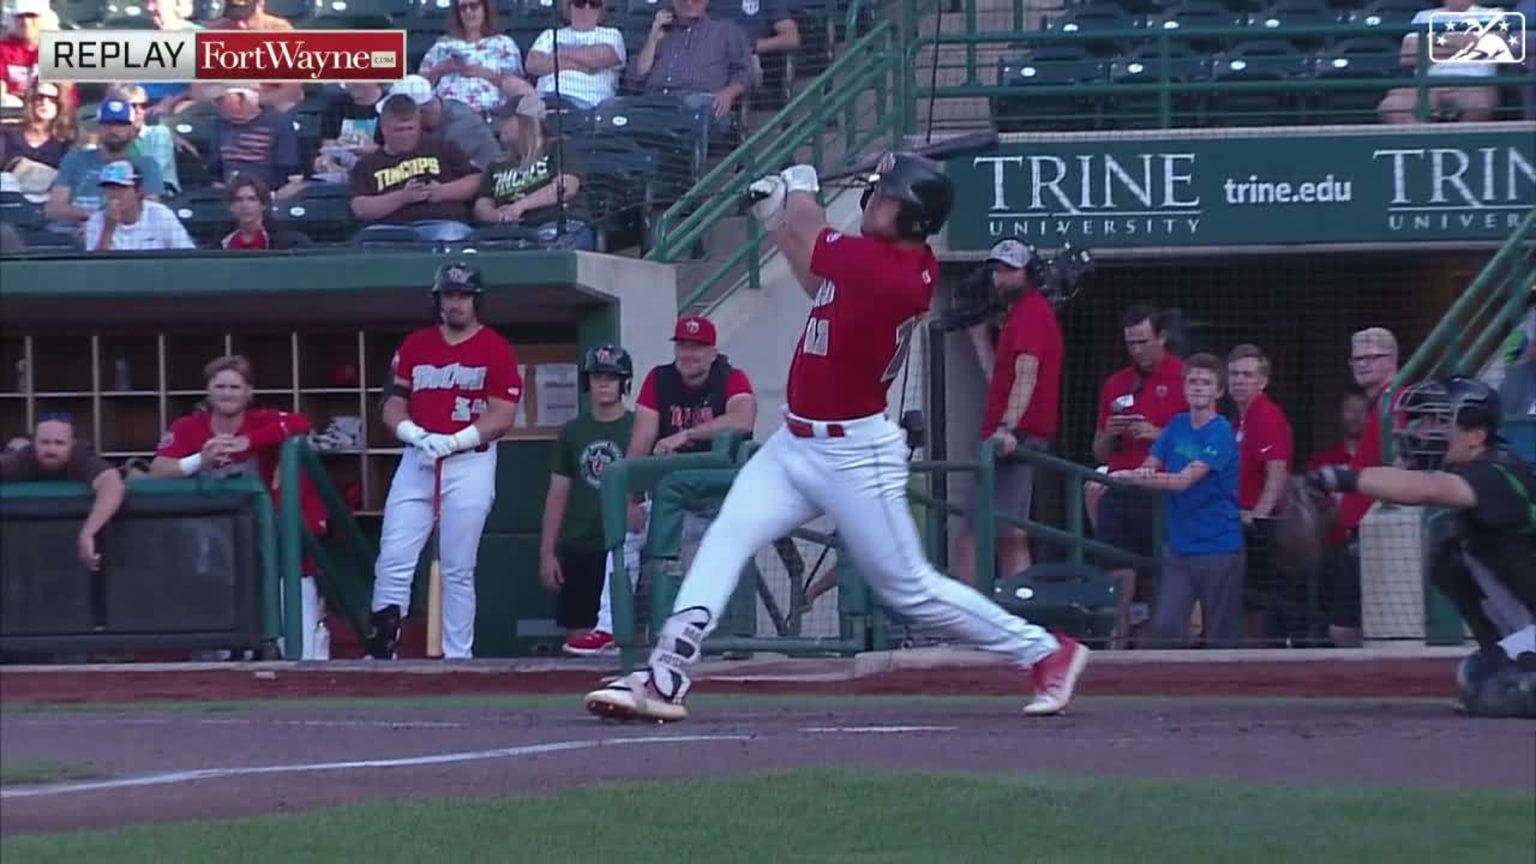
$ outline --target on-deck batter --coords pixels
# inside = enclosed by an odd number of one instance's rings
[[[816,196],[820,185],[813,167],[799,164],[750,186],[761,198],[752,211],[768,230],[814,304],[789,370],[786,422],[742,468],[695,556],[647,667],[586,696],[586,708],[596,715],[671,721],[686,718],[687,672],[719,618],[750,555],[823,512],[831,517],[867,582],[886,608],[922,629],[940,632],[1008,656],[1034,673],[1035,699],[1024,709],[1027,714],[1054,714],[1066,707],[1090,652],[1069,638],[1055,636],[1004,611],[975,590],[940,574],[925,558],[907,500],[908,462],[903,431],[885,416],[887,392],[904,364],[913,333],[930,308],[940,269],[925,239],[941,229],[952,206],[953,188],[939,164],[915,154],[897,152],[882,159],[864,195],[861,237],[830,230]]]
[[[414,332],[406,338],[392,360],[391,387],[382,407],[382,421],[407,445],[391,484],[385,507],[365,651],[376,659],[392,659],[397,651],[402,617],[409,612],[412,578],[433,525],[434,467],[442,459],[440,547],[443,593],[442,647],[445,659],[472,657],[476,604],[475,571],[481,532],[495,496],[496,460],[495,441],[511,427],[522,388],[515,351],[505,339],[477,319],[484,288],[480,272],[461,261],[440,266],[431,292],[437,323]]]

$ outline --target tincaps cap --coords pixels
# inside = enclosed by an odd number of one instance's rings
[[[1015,269],[1023,269],[1032,257],[1033,253],[1027,245],[1017,240],[1009,238],[1000,241],[993,246],[988,257],[988,262],[998,262]]]

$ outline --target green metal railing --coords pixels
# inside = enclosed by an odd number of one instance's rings
[[[1390,88],[1416,89],[1415,115],[1420,121],[1430,119],[1430,91],[1436,87],[1466,87],[1465,78],[1429,75],[1429,39],[1418,39],[1419,60],[1413,72],[1395,77],[1316,77],[1310,68],[1319,58],[1330,59],[1328,52],[1298,51],[1279,60],[1295,67],[1280,80],[1219,80],[1206,73],[1191,81],[1172,74],[1181,59],[1177,47],[1197,56],[1212,57],[1221,45],[1278,46],[1289,43],[1354,37],[1397,40],[1410,33],[1423,34],[1423,25],[1399,24],[1339,24],[1278,27],[1247,26],[1013,31],[976,32],[969,17],[967,32],[936,34],[910,40],[906,65],[912,81],[906,91],[913,101],[988,98],[993,101],[992,121],[1005,132],[1017,121],[1032,130],[1097,128],[1112,129],[1121,126],[1172,128],[1194,125],[1217,125],[1251,116],[1283,122],[1338,122],[1341,114],[1370,116],[1364,122],[1375,122],[1375,108],[1331,108],[1320,98],[1328,94],[1381,93]],[[1112,80],[1111,71],[1132,61],[1122,58],[1030,59],[1030,52],[1042,48],[1109,44],[1144,50],[1135,60],[1148,68],[1134,80]],[[929,61],[919,62],[919,52],[940,51],[946,46],[955,47],[945,57],[964,56],[963,62],[944,63],[940,68],[963,67],[963,83],[933,87],[926,85]],[[1268,94],[1295,97],[1290,103],[1261,106],[1252,110],[1223,110],[1218,97]],[[1478,86],[1536,86],[1536,74],[1501,69],[1499,75],[1478,79]],[[1023,79],[984,84],[985,71],[1033,66],[1035,83]],[[1244,60],[1248,65],[1275,69],[1276,56],[1266,51],[1225,56],[1222,61]],[[1007,49],[1017,57],[984,69],[978,48]],[[1084,69],[1085,62],[1098,68],[1095,76],[1072,75],[1072,80],[1053,80],[1054,69]],[[1017,118],[1007,113],[1012,99],[1022,113]],[[1149,114],[1144,106],[1156,101]]]
[[[377,547],[362,530],[330,480],[329,475],[305,437],[299,436],[288,439],[282,447],[278,471],[278,515],[277,548],[282,595],[284,644],[286,655],[295,659],[302,656],[303,641],[311,637],[302,627],[302,564],[306,554],[316,567],[316,586],[329,607],[351,625],[360,643],[367,632],[366,604],[361,609],[355,598],[369,590],[368,584],[359,584],[330,552],[335,548],[345,552],[369,574],[377,557]],[[307,479],[317,489],[327,511],[328,534],[338,540],[337,545],[329,548],[305,528],[301,503],[301,478]]]
[[[899,69],[906,36],[901,22],[885,17],[878,21],[772,119],[721,161],[658,218],[649,259],[672,263],[685,257],[721,220],[742,214],[741,198],[746,186],[763,174],[805,159],[825,172],[839,170],[874,150],[888,148],[901,134],[905,122],[898,112],[904,102],[899,91],[905,79]],[[711,260],[712,271],[679,306],[686,312],[720,290],[722,280],[744,277],[749,287],[760,288],[761,229],[750,219],[748,242],[724,258]],[[856,32],[860,4],[856,2],[848,10],[849,33]]]
[[[1456,372],[1475,375],[1487,364],[1500,344],[1518,323],[1536,286],[1536,210],[1532,210],[1523,220],[1470,285],[1447,311],[1413,354],[1403,363],[1379,405],[1384,456],[1389,465],[1394,456],[1394,443],[1392,433],[1392,408],[1403,387],[1417,381]]]

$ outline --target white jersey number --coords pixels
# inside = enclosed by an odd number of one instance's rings
[[[895,341],[895,350],[891,360],[882,375],[881,381],[888,384],[893,381],[905,366],[916,329],[923,316],[917,315],[904,321],[897,327]]]
[[[813,317],[808,320],[802,344],[803,353],[809,355],[824,356],[828,355],[828,342],[829,324],[827,320]]]

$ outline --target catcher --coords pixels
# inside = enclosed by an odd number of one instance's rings
[[[1462,705],[1468,715],[1536,717],[1536,562],[1536,465],[1510,452],[1499,434],[1501,407],[1497,392],[1474,378],[1455,376],[1408,387],[1399,400],[1393,429],[1401,467],[1371,467],[1356,472],[1340,466],[1322,467],[1307,474],[1305,483],[1314,493],[1357,492],[1375,500],[1404,505],[1446,508],[1447,531],[1437,531],[1429,553],[1430,579],[1456,606],[1481,647],[1460,666],[1458,677]]]

